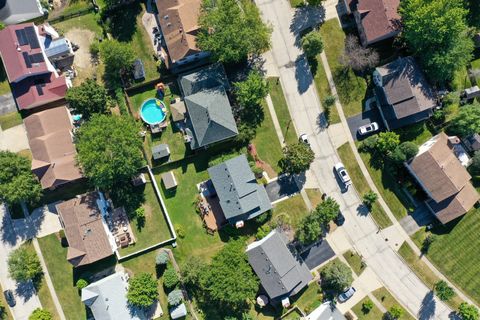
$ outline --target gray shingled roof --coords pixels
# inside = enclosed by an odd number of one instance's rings
[[[247,254],[249,262],[255,272],[260,279],[262,285],[271,299],[278,300],[295,295],[306,286],[312,280],[312,276],[306,265],[299,256],[295,258],[287,247],[286,240],[278,231],[274,230],[264,238],[251,244],[247,248]]]
[[[185,97],[184,99],[189,117],[187,123],[193,134],[190,148],[195,149],[236,136],[238,132],[235,120],[233,116],[231,107],[225,91],[223,87],[221,86],[215,88],[203,90],[191,95]]]
[[[229,90],[230,86],[226,75],[223,67],[221,64],[217,63],[208,66],[192,73],[180,76],[179,82],[184,96],[188,96],[198,92],[202,90],[214,88],[220,86],[224,86],[225,90]]]
[[[110,320],[142,320],[147,319],[142,311],[132,307],[128,304],[126,296],[127,290],[127,282],[123,279],[127,276],[123,273],[116,273],[89,285],[82,290],[81,297],[82,302],[91,309],[95,319]]]
[[[219,198],[221,207],[227,220],[232,223],[242,220],[247,220],[255,217],[271,209],[272,207],[264,186],[258,184],[252,171],[245,155],[241,155],[210,168],[208,170],[211,180]]]
[[[168,144],[160,144],[153,146],[151,150],[152,150],[152,155],[155,160],[166,157],[170,155],[170,152]]]

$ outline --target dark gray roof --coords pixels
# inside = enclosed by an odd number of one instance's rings
[[[247,220],[255,217],[271,209],[272,207],[264,186],[258,184],[245,156],[246,155],[242,155],[224,162],[208,169],[211,180],[219,198],[221,207],[227,220],[232,223],[242,220]]]
[[[184,96],[188,96],[198,92],[202,90],[209,89],[221,86],[226,90],[230,89],[229,83],[223,67],[220,63],[216,63],[203,68],[197,71],[187,74],[180,76],[179,81],[180,86],[182,90]]]
[[[463,139],[463,142],[469,151],[474,152],[480,150],[480,135],[477,133],[475,133],[475,134],[467,136],[467,137]]]
[[[0,3],[0,21],[8,20],[12,16],[17,16],[28,15],[29,19],[40,16],[43,14],[41,9],[38,4],[38,0],[2,0]],[[25,19],[22,19],[14,21],[8,21],[8,23],[17,23],[27,20]]]
[[[255,272],[260,279],[262,285],[271,299],[278,300],[295,295],[306,286],[312,280],[312,276],[306,265],[299,256],[295,257],[286,246],[287,242],[283,235],[274,230],[264,238],[251,244],[247,248],[247,254],[249,262]]]
[[[215,88],[206,89],[185,97],[184,99],[189,117],[187,123],[192,132],[191,148],[195,149],[236,136],[238,131],[229,101],[225,91],[221,85]]]

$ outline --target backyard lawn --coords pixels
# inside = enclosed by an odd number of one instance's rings
[[[472,86],[472,84],[468,75],[467,68],[462,69],[455,72],[454,77],[451,84],[453,90],[457,91],[461,91]],[[472,66],[473,68],[473,63]]]
[[[281,85],[277,78],[269,78],[268,81],[270,90],[269,91],[276,113],[279,122],[280,128],[282,128],[283,135],[285,139],[287,144],[292,144],[298,142],[298,137],[293,123],[291,119],[287,103],[285,99]]]
[[[94,32],[96,36],[100,37],[103,35],[103,31],[102,27],[98,24],[97,20],[99,19],[99,15],[94,13],[91,13],[84,15],[59,22],[56,22],[52,25],[58,32],[63,34],[73,29],[86,29]]]
[[[350,143],[346,143],[337,149],[339,155],[348,172],[359,195],[361,196],[371,190],[368,186],[367,182],[360,169],[357,163],[352,150],[349,144]],[[380,206],[377,201],[372,207],[371,214],[373,218],[379,226],[381,228],[385,228],[393,224],[387,215]]]
[[[364,299],[355,305],[352,309],[352,310],[358,318],[360,320],[375,320],[382,319],[383,315],[383,314],[380,310],[376,305],[368,312],[364,312],[363,307],[363,303],[364,303],[370,300],[367,296]]]
[[[356,75],[353,71],[342,66],[339,60],[343,51],[345,42],[346,34],[342,29],[337,19],[332,19],[327,21],[321,26],[320,33],[321,33],[325,48],[324,48],[338,93],[340,101],[342,104],[344,113],[347,118],[363,111],[363,100],[367,99],[367,81],[362,77]]]
[[[14,111],[14,112],[9,113],[2,115],[0,115],[0,126],[2,130],[6,130],[12,127],[22,124],[22,118],[19,112]]]
[[[410,315],[398,302],[391,294],[386,288],[382,287],[372,292],[372,293],[383,306],[388,310],[392,307],[395,306],[400,307],[404,310],[403,316],[398,319],[400,320],[414,320],[415,318]]]
[[[343,256],[346,260],[357,276],[360,276],[361,274],[364,270],[366,266],[367,265],[363,263],[362,257],[355,252],[349,250],[343,254]]]
[[[467,294],[470,298],[480,304],[480,277],[478,277],[480,270],[480,239],[478,236],[478,230],[480,230],[480,209],[473,209],[459,220],[461,221],[456,220],[446,226],[435,226],[432,233],[437,235],[436,239],[430,248],[427,254],[428,259],[448,278]],[[423,228],[411,237],[420,248],[423,241],[427,234]]]

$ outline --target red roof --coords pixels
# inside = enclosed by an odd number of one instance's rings
[[[64,76],[57,77],[52,73],[49,74],[30,77],[20,82],[12,84],[12,92],[16,100],[19,109],[30,109],[64,99],[68,87]]]

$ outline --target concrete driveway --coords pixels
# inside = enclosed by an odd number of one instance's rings
[[[3,131],[0,128],[0,150],[4,150],[9,151],[16,153],[22,150],[29,149],[29,146],[26,132],[23,124],[16,126]]]
[[[265,187],[266,191],[269,198],[272,203],[280,201],[280,200],[293,195],[301,191],[300,190],[295,180],[292,176],[282,176],[275,180],[269,183]]]
[[[57,232],[62,229],[55,206],[56,202],[33,210],[29,217],[22,219],[17,219],[13,220],[14,229],[18,236],[24,239],[32,239],[36,237],[40,238],[51,234]]]
[[[335,253],[331,247],[326,239],[322,239],[322,240],[312,245],[307,249],[303,251],[300,255],[310,270],[312,270],[316,268],[322,264],[335,256]]]
[[[409,235],[411,235],[418,231],[422,227],[435,222],[435,219],[432,213],[427,208],[426,204],[423,203],[417,207],[413,213],[402,218],[399,222],[402,227],[407,233]]]
[[[371,108],[366,108],[366,110],[361,113],[351,117],[347,119],[348,126],[351,134],[354,140],[362,140],[368,136],[360,136],[358,133],[358,128],[364,125],[369,124],[373,122],[377,122],[380,128],[378,132],[384,130],[384,126],[379,112],[376,108],[369,107]]]
[[[0,248],[0,280],[3,290],[9,289],[13,291],[16,299],[16,306],[11,309],[15,319],[20,320],[27,320],[30,314],[37,308],[41,308],[41,304],[36,292],[31,282],[21,284],[17,284],[14,280],[9,277],[7,261],[10,252],[19,247],[25,241],[17,235],[13,228],[9,214],[7,214],[5,206],[0,203],[0,219],[1,223],[0,228],[1,235]]]

